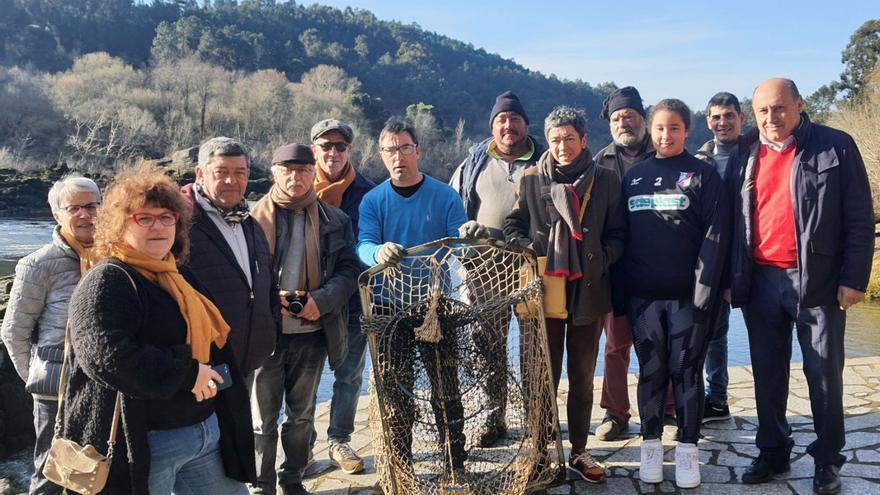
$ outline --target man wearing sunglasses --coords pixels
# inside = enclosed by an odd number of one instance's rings
[[[376,185],[359,173],[351,159],[352,143],[355,131],[346,123],[335,119],[325,119],[315,124],[311,130],[311,148],[316,160],[314,187],[318,198],[324,202],[340,209],[350,217],[355,239],[358,233],[359,206],[364,195]],[[355,292],[349,300],[348,337],[348,354],[344,361],[335,370],[328,431],[329,448],[328,453],[331,462],[348,475],[364,471],[364,463],[350,445],[361,387],[365,358],[366,337],[361,330],[360,321],[361,307],[359,295]],[[313,448],[317,435],[313,433],[311,443]]]

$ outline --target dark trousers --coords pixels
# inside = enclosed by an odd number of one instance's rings
[[[327,353],[326,340],[323,331],[300,334],[280,335],[274,352],[263,365],[254,372],[251,393],[251,405],[253,414],[258,481],[254,485],[254,493],[274,494],[276,490],[276,476],[275,472],[277,445],[279,437],[278,426],[279,413],[283,399],[285,406],[285,413],[280,435],[285,458],[278,471],[277,480],[283,487],[300,482],[310,454],[310,444],[315,415],[315,398]]]
[[[748,303],[742,308],[748,331],[759,424],[756,439],[761,455],[777,465],[788,461],[793,442],[786,415],[792,346],[792,326],[794,326],[804,359],[803,368],[807,380],[814,423],[817,439],[806,449],[818,465],[842,465],[845,459],[840,452],[845,443],[842,398],[843,384],[845,312],[839,309],[838,304],[811,308],[799,307],[799,274],[797,269],[785,269],[755,265]]]
[[[642,436],[647,440],[661,438],[668,384],[671,379],[674,396],[679,442],[696,444],[699,439],[704,402],[704,386],[702,373],[707,345],[711,337],[709,328],[704,325],[695,325],[693,303],[689,300],[649,300],[632,297],[627,305],[636,353],[640,367],[638,389],[638,399]]]
[[[49,481],[43,476],[42,471],[53,437],[58,402],[54,400],[46,400],[34,398],[33,402],[34,424],[36,435],[36,439],[34,451],[34,472],[31,477],[29,495],[53,495],[62,493],[62,488]]]
[[[569,382],[569,391],[566,404],[571,448],[573,454],[581,453],[585,450],[589,433],[593,396],[593,376],[595,372],[598,350],[598,344],[601,336],[603,319],[599,319],[586,325],[571,325],[560,319],[546,318],[547,337],[554,383],[554,390],[558,390],[562,369],[563,351],[568,350],[567,371]]]
[[[464,411],[461,399],[458,375],[459,363],[455,332],[461,329],[444,323],[444,317],[440,316],[440,323],[443,338],[436,344],[415,341],[414,328],[422,323],[422,319],[406,318],[400,321],[396,327],[381,335],[377,357],[382,377],[381,390],[385,396],[386,423],[392,432],[391,444],[395,457],[405,463],[403,469],[411,469],[412,455],[413,427],[424,428],[424,418],[421,425],[415,426],[417,414],[417,399],[419,410],[423,405],[423,399],[418,396],[417,389],[430,388],[429,401],[436,427],[426,429],[437,431],[437,450],[443,452],[444,467],[447,471],[462,468],[467,458],[464,429]],[[417,358],[424,367],[416,373],[414,366]]]

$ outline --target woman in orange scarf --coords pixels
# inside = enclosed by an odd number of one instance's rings
[[[122,173],[107,190],[97,225],[92,258],[103,260],[86,274],[70,301],[71,367],[63,408],[62,435],[83,444],[91,444],[101,450],[109,438],[117,392],[122,394],[122,430],[116,441],[109,478],[104,493],[138,493],[248,494],[244,483],[255,478],[253,438],[246,390],[226,341],[229,328],[212,302],[203,294],[190,274],[178,271],[178,261],[187,257],[191,211],[175,184],[162,173],[147,167]]]

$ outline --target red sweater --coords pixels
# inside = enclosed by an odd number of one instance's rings
[[[766,145],[762,144],[759,151],[758,163],[755,175],[755,210],[753,219],[755,238],[753,255],[756,264],[785,268],[797,268],[796,230],[791,191],[791,175],[796,146],[790,146],[781,152],[775,151]]]

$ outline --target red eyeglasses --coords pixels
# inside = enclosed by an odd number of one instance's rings
[[[151,228],[158,221],[163,226],[171,226],[176,224],[179,220],[180,215],[176,212],[167,212],[157,215],[152,214],[150,213],[143,212],[139,213],[135,213],[126,217],[132,220],[138,225],[144,228]]]

